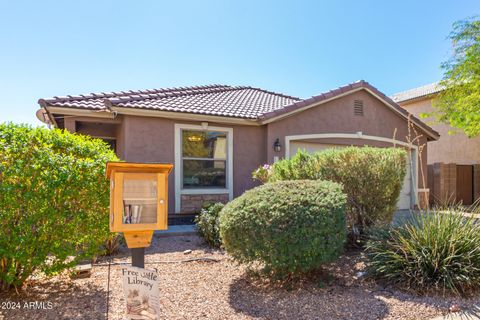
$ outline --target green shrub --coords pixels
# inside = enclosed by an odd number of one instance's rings
[[[295,180],[300,179],[317,179],[328,180],[340,183],[348,197],[346,210],[347,216],[347,222],[350,234],[353,238],[357,238],[364,228],[377,224],[390,223],[394,214],[406,171],[406,151],[398,148],[349,147],[342,149],[330,149],[313,154],[309,154],[301,151],[290,160],[282,160],[274,164],[267,181]]]
[[[234,259],[249,266],[260,265],[264,273],[274,278],[281,278],[294,274],[304,273],[317,268],[323,263],[334,260],[341,252],[346,238],[345,217],[344,208],[346,197],[341,190],[341,186],[335,183],[327,181],[284,181],[266,184],[250,190],[226,205],[222,211],[220,218],[220,232],[223,246]]]
[[[195,218],[195,222],[199,233],[209,245],[216,247],[221,247],[221,242],[219,232],[219,218],[220,212],[223,208],[225,204],[218,202],[220,203],[209,203],[206,205],[204,205],[199,215]]]
[[[109,234],[108,226],[109,184],[105,176],[105,162],[118,159],[103,141],[61,131],[42,128],[32,128],[26,125],[0,124],[0,231],[0,289],[7,289],[20,286],[33,272],[41,272],[47,275],[56,273],[100,252],[102,245]]]
[[[252,174],[252,178],[261,182],[264,183],[268,182],[268,180],[270,176],[272,171],[271,171],[273,167],[271,165],[265,164],[262,166],[261,166],[255,170]]]
[[[124,238],[122,233],[110,233],[103,245],[104,249],[103,255],[110,256],[117,254],[120,249],[120,248],[125,242]]]
[[[368,260],[367,269],[373,277],[404,288],[421,292],[431,290],[451,291],[458,294],[463,294],[471,289],[480,287],[480,227],[474,218],[468,218],[456,211],[430,212],[420,214],[416,214],[410,222],[400,227],[374,231],[367,243],[366,249]]]

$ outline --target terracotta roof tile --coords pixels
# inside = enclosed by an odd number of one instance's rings
[[[56,96],[49,99],[40,99],[39,103],[43,106],[65,107],[95,110],[109,109],[113,106],[117,107],[134,108],[204,114],[255,119],[263,114],[286,106],[301,100],[298,98],[257,88],[242,86],[210,85],[208,86],[201,86],[174,88],[104,93],[85,95],[60,97]]]
[[[420,98],[429,96],[439,92],[443,90],[443,87],[436,82],[412,89],[397,93],[391,96],[391,99],[397,103],[401,103],[402,102]]]
[[[257,88],[245,86],[212,85],[187,87],[103,93],[93,93],[86,95],[60,97],[56,96],[49,99],[40,99],[39,104],[43,107],[61,107],[94,110],[108,110],[112,108],[131,108],[188,113],[230,117],[266,121],[306,107],[313,104],[322,102],[357,90],[364,89],[368,90],[391,106],[406,118],[409,117],[433,137],[438,137],[438,133],[416,118],[411,115],[390,98],[365,81],[361,80],[306,99],[302,99]]]
[[[324,101],[338,96],[343,94],[347,94],[353,90],[362,89],[366,89],[368,90],[381,99],[406,118],[409,118],[420,127],[431,135],[435,139],[439,137],[438,133],[430,127],[401,107],[397,103],[364,80],[361,80],[354,83],[331,90],[328,92],[320,94],[304,100],[295,102],[291,105],[280,109],[275,110],[274,114],[270,113],[261,115],[259,118],[262,120],[267,120],[292,112],[305,106],[311,105],[316,103],[320,103]]]

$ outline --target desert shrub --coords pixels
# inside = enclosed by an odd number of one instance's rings
[[[320,267],[324,263],[334,260],[342,250],[346,236],[344,207],[346,199],[339,184],[327,181],[314,181],[301,180],[297,181],[282,181],[263,185],[250,190],[226,205],[222,211],[220,218],[220,232],[223,245],[227,251],[235,260],[248,266],[260,265],[263,273],[274,278],[283,278],[290,275],[304,273]]]
[[[260,182],[264,183],[268,182],[270,176],[272,171],[271,171],[273,167],[272,166],[268,164],[263,164],[265,165],[261,166],[255,170],[252,174],[252,178],[255,180],[259,180]]]
[[[109,184],[105,176],[105,162],[117,159],[115,155],[103,141],[58,130],[49,130],[45,128],[34,128],[24,125],[0,124],[0,231],[0,290],[21,286],[30,275],[35,272],[51,275],[75,264],[79,261],[90,258],[102,250],[102,245],[109,234],[108,226]]]
[[[375,224],[391,223],[406,172],[406,151],[399,148],[348,147],[343,149],[330,149],[313,154],[300,151],[292,159],[279,161],[273,165],[269,175],[265,180],[270,182],[283,180],[314,179],[328,180],[340,183],[343,187],[343,191],[347,194],[347,222],[350,234],[354,239],[366,228]]]
[[[120,233],[113,233],[113,232],[108,235],[107,240],[103,243],[104,250],[103,254],[107,256],[111,256],[117,254],[120,249],[120,248],[125,242],[123,235]]]
[[[204,205],[199,215],[195,218],[195,222],[199,233],[209,245],[216,247],[220,247],[221,243],[219,232],[219,218],[220,212],[223,208],[225,204],[218,202],[220,203],[208,203]]]
[[[434,290],[450,291],[454,293],[461,294],[480,286],[480,228],[475,218],[462,216],[460,212],[451,210],[443,212],[428,212],[417,214],[404,226],[384,228],[371,233],[371,239],[367,242],[366,251],[368,259],[367,269],[372,276],[380,280],[419,292]]]

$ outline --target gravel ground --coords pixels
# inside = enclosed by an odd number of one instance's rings
[[[162,319],[429,319],[446,313],[450,305],[457,304],[465,311],[480,303],[480,298],[470,299],[431,297],[418,297],[389,288],[382,288],[371,282],[357,279],[356,275],[364,266],[359,253],[351,253],[344,256],[336,263],[328,267],[331,278],[295,284],[291,290],[266,285],[247,277],[243,268],[234,264],[223,251],[211,250],[196,235],[168,238],[155,238],[152,247],[147,250],[146,267],[159,271],[161,282],[160,289],[162,312]],[[108,266],[98,265],[93,268],[92,277],[84,279],[71,280],[66,276],[59,276],[52,279],[33,282],[21,292],[0,295],[0,319],[106,319]],[[108,319],[123,319],[125,304],[120,273],[120,265],[112,265],[110,269],[110,286]],[[121,253],[111,260],[115,263],[129,262],[128,249],[122,249]],[[178,262],[186,259],[207,257],[220,261],[214,262],[210,261]],[[11,309],[14,302],[20,302],[20,309]],[[25,306],[25,302],[37,302],[36,308],[33,304]],[[193,250],[188,254],[184,254],[183,250]],[[44,302],[43,309],[38,302]],[[98,262],[104,264],[106,259]]]

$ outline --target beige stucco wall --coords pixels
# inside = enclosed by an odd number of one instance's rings
[[[405,141],[408,133],[406,120],[365,91],[359,91],[275,122],[261,126],[232,125],[209,122],[209,126],[233,128],[233,196],[236,197],[258,184],[251,177],[251,172],[264,163],[272,163],[275,155],[281,158],[285,156],[285,136],[290,135],[330,133],[355,133],[361,130],[364,135],[370,135]],[[174,148],[175,132],[175,124],[190,124],[201,125],[198,121],[179,120],[156,117],[149,117],[124,115],[108,121],[115,124],[115,131],[110,130],[109,134],[115,134],[117,141],[117,153],[122,160],[134,162],[154,162],[175,163],[175,152]],[[389,145],[384,143],[360,140],[356,139],[336,141],[323,139],[320,143],[335,143],[359,145],[366,144],[383,147]],[[169,178],[169,213],[175,213],[175,175],[173,171]],[[355,116],[353,110],[353,102],[356,98],[364,101],[364,116]],[[75,121],[81,118],[70,117],[65,119],[65,125],[69,131],[75,131]],[[425,145],[422,157],[424,170],[426,174],[426,137],[422,136],[419,143]],[[272,149],[275,138],[279,138],[283,146],[281,152],[277,153]],[[97,131],[93,129],[89,131],[85,129],[83,133],[95,135]],[[424,187],[419,180],[419,188]]]
[[[185,124],[193,124],[200,125],[200,122],[196,122],[153,117],[124,116],[124,139],[125,149],[123,159],[127,161],[152,162],[164,162],[173,164],[175,160],[174,139],[175,135],[174,128],[176,123]],[[240,195],[246,190],[251,188],[256,185],[251,176],[251,172],[266,161],[265,152],[265,141],[266,127],[261,127],[230,125],[214,123],[209,123],[209,126],[232,128],[234,145],[233,152],[233,193],[234,197]],[[175,212],[175,174],[173,171],[169,177],[169,212]]]
[[[407,121],[401,116],[387,107],[380,101],[369,93],[363,90],[331,101],[309,109],[290,117],[268,124],[268,129],[267,136],[269,145],[273,145],[276,138],[279,138],[283,145],[285,142],[285,136],[309,134],[330,133],[347,133],[354,134],[359,131],[366,135],[376,136],[408,142],[407,138],[408,134],[408,128]],[[427,141],[426,136],[422,135],[420,139],[420,145],[424,146],[422,154],[419,154],[419,163],[423,163],[423,168],[426,177],[427,169],[426,157],[427,151]],[[354,115],[353,105],[356,98],[364,101],[364,116],[359,116]],[[274,156],[285,157],[285,145],[281,152],[274,152],[272,148],[267,148],[268,152],[268,161],[273,162]],[[345,139],[337,143],[357,145],[363,145],[365,141],[360,141],[357,139]],[[317,139],[316,142],[327,143],[332,143],[331,139]],[[370,142],[369,145],[378,146],[386,146],[382,143]],[[422,179],[420,177],[418,187],[423,189]]]
[[[146,162],[175,163],[174,139],[175,135],[174,128],[176,124],[191,124],[200,125],[200,122],[169,119],[157,117],[145,117],[126,115],[121,115],[115,120],[116,130],[112,130],[109,126],[107,131],[101,126],[85,126],[79,133],[95,136],[116,136],[117,154],[122,160],[133,162]],[[209,126],[232,128],[234,145],[233,152],[233,194],[235,198],[247,190],[259,184],[251,178],[251,173],[260,165],[266,163],[266,126],[246,126],[222,124],[210,122]],[[174,170],[169,177],[169,213],[175,213],[175,175]],[[65,119],[65,125],[67,130],[74,132],[78,128],[74,123],[87,120],[81,117],[70,117]]]
[[[435,123],[432,118],[422,120],[427,123],[441,135],[440,139],[437,141],[429,143],[428,158],[427,160],[429,164],[440,162],[446,163],[469,164],[475,164],[480,162],[480,137],[474,138],[468,138],[460,129],[452,129],[459,132],[454,134],[449,134],[449,130],[453,128],[446,124]],[[412,102],[402,103],[401,106],[411,113],[418,117],[422,113],[428,113],[433,111],[431,98],[426,98],[428,99],[419,100]]]

